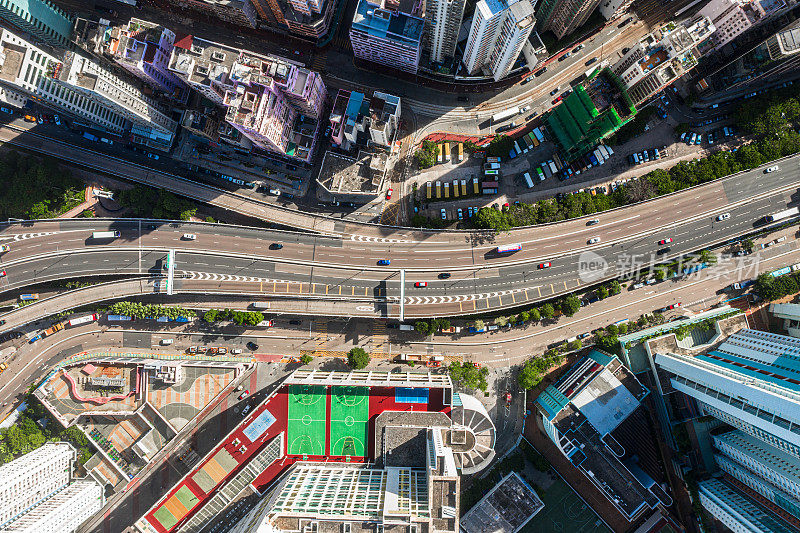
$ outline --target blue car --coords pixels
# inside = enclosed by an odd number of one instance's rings
[[[384,266],[386,265],[390,265],[391,263],[391,261],[387,259],[383,259],[378,261],[378,265]]]

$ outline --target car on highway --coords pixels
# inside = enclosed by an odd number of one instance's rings
[[[559,91],[560,90],[559,87],[557,87],[550,92],[550,96],[552,96],[556,95]]]
[[[599,219],[592,219],[587,222],[587,226],[592,226],[598,224],[599,224]]]
[[[255,351],[256,350],[260,347],[259,346],[257,343],[251,341],[249,342],[248,342],[246,346],[251,350]]]
[[[249,394],[249,389],[244,391],[239,395],[238,399],[241,400],[248,396]]]
[[[196,240],[198,235],[190,233],[186,233],[182,235],[182,239],[185,240]]]
[[[674,242],[672,238],[667,238],[660,240],[658,243],[659,245],[663,245]]]
[[[553,100],[552,103],[554,105],[556,105],[562,101],[563,97],[564,96],[559,96]]]
[[[54,122],[55,124],[61,127],[62,123],[58,114],[54,115],[53,114]]]
[[[386,266],[391,264],[391,261],[388,259],[382,259],[378,261],[378,265],[382,266]]]
[[[278,250],[283,248],[283,245],[280,243],[273,243],[268,247],[272,250]]]
[[[149,158],[156,160],[160,159],[159,158],[159,155],[148,152],[146,152],[146,156]]]
[[[722,221],[730,219],[730,213],[725,213],[718,215],[716,218],[717,221]]]
[[[439,279],[447,279],[451,277],[451,274],[447,272],[443,272],[438,275]]]
[[[246,416],[249,412],[251,408],[251,404],[247,404],[242,411],[242,416]]]
[[[392,196],[393,192],[393,188],[389,188],[386,193],[386,200],[390,200]]]
[[[428,283],[423,281],[419,282],[415,282],[414,286],[419,288],[428,286]]]
[[[599,59],[596,57],[591,58],[585,62],[585,66],[589,66],[596,62]]]
[[[667,253],[671,251],[671,247],[667,246],[667,247],[662,248],[657,251],[657,255],[662,255]]]
[[[5,277],[7,274],[5,270],[1,270],[3,271],[0,271],[0,277]]]
[[[0,245],[0,253],[2,253],[6,252],[10,250],[10,245],[6,244],[2,244],[4,245]]]
[[[583,49],[586,46],[582,43],[573,48],[572,52],[573,54]]]
[[[548,268],[551,266],[551,262],[543,262],[545,263],[540,263],[538,266],[539,269],[543,269]]]
[[[0,107],[0,111],[7,114],[13,115],[13,111],[11,109],[4,107]]]
[[[537,77],[547,72],[548,68],[546,67],[543,68],[534,73],[534,76]]]
[[[446,220],[447,218],[446,211],[443,207],[441,210],[441,218],[442,220]]]
[[[661,309],[660,311],[665,311],[672,310],[681,306],[681,302],[677,302],[677,303],[669,305]]]
[[[594,244],[600,242],[600,237],[593,237],[587,241],[587,244]]]
[[[24,116],[24,120],[27,122],[35,122],[38,120],[33,115],[27,114]]]
[[[780,169],[778,165],[774,165],[769,167],[768,167],[765,169],[765,173],[771,173]]]
[[[459,220],[463,220],[463,213],[462,208],[458,208],[457,212],[458,218]]]

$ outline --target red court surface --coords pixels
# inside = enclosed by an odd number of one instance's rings
[[[201,461],[152,508],[147,513],[144,518],[154,530],[160,533],[172,533],[188,519],[254,456],[258,454],[273,438],[283,432],[284,450],[288,450],[287,441],[287,430],[289,391],[288,386],[284,385],[268,398],[243,420]],[[427,403],[412,403],[396,402],[395,387],[371,387],[369,391],[368,425],[369,457],[355,457],[288,455],[275,461],[258,476],[251,485],[261,492],[271,485],[286,469],[298,460],[361,463],[374,457],[374,435],[376,417],[385,411],[440,411],[449,414],[450,406],[444,405],[444,390],[440,388],[429,390]],[[326,392],[326,442],[330,439],[331,393],[329,387]],[[251,443],[248,434],[255,435],[255,441]],[[196,480],[200,481],[206,488],[201,487]]]

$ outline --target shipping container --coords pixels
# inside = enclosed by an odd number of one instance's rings
[[[496,124],[497,123],[512,117],[516,116],[518,113],[518,107],[513,107],[515,108],[508,109],[497,113],[492,116],[492,122]]]
[[[110,315],[106,315],[106,319],[109,321],[132,321],[132,317],[124,315],[120,315],[108,314]]]
[[[258,301],[252,303],[251,306],[256,309],[269,309],[270,305],[270,303],[265,301]]]
[[[489,163],[499,163],[501,162],[501,158],[496,156],[491,156],[486,158],[486,162]]]
[[[111,239],[120,237],[120,231],[96,231],[92,233],[92,239]]]

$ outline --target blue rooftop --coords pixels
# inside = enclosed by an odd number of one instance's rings
[[[701,360],[745,376],[775,384],[780,387],[800,393],[800,366],[796,356],[779,356],[771,365],[753,359],[740,357],[727,352],[714,350],[706,354],[696,356]]]
[[[424,23],[422,19],[402,13],[395,13],[370,4],[365,0],[360,0],[353,21],[352,27],[368,34],[373,37],[391,40],[403,41],[407,44],[420,44]]]
[[[359,113],[362,103],[364,100],[364,94],[359,92],[351,92],[350,98],[347,105],[346,112],[346,116],[352,118],[356,117]]]

